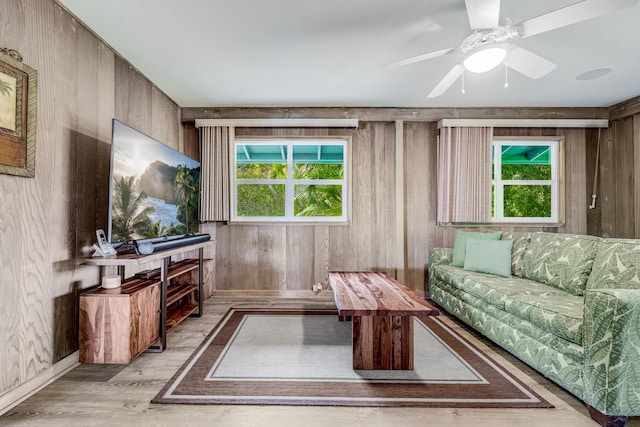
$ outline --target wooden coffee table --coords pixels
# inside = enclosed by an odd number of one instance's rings
[[[413,294],[411,290],[385,273],[375,272],[329,272],[329,282],[333,289],[339,316],[350,316],[352,320],[352,336],[353,370],[412,370],[414,365],[413,316],[431,316],[440,314],[437,309]]]

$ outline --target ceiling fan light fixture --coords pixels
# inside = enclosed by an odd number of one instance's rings
[[[468,71],[476,73],[483,73],[491,70],[503,62],[507,53],[506,49],[498,47],[489,48],[480,50],[473,53],[464,59],[463,64]]]

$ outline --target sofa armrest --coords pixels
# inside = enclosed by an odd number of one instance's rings
[[[640,415],[640,289],[599,289],[586,291],[585,300],[583,337],[585,354],[584,360],[585,366],[585,402],[607,415]]]
[[[436,265],[443,264],[451,264],[453,257],[453,248],[431,248],[428,252],[428,264],[429,268]]]

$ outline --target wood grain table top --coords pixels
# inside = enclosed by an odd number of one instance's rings
[[[379,272],[329,272],[329,283],[333,289],[337,307],[340,316],[354,316],[371,315],[386,316],[390,315],[397,316],[413,316],[439,315],[439,311],[434,307],[418,297],[408,288],[385,273]]]

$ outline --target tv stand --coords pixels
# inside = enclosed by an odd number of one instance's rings
[[[87,292],[81,295],[81,307],[88,306],[102,304],[110,307],[114,304],[122,302],[122,296],[131,296],[132,300],[136,293],[147,287],[159,287],[159,305],[142,311],[159,313],[158,329],[154,339],[146,345],[140,345],[133,336],[123,346],[128,345],[132,348],[145,347],[136,354],[129,354],[129,361],[143,350],[161,352],[166,349],[167,332],[189,316],[200,317],[203,313],[203,249],[214,244],[213,240],[203,242],[156,252],[148,255],[127,254],[101,258],[97,257],[83,259],[81,263],[106,267],[116,267],[122,281],[121,292],[99,288]],[[84,314],[81,309],[80,330],[81,363],[128,363],[125,356],[125,361],[107,361],[90,348],[83,353],[83,349],[94,346],[82,342],[83,337],[87,336],[87,332],[102,328],[111,330],[122,325],[95,325],[96,319]],[[160,260],[160,267],[125,279],[125,266],[139,266]],[[198,259],[186,259],[175,262],[171,261],[172,256],[198,249]],[[133,332],[138,331],[143,324],[148,323],[148,319],[138,319],[138,324],[131,325],[129,329]],[[184,279],[194,270],[198,270],[198,282],[194,283]],[[117,319],[102,317],[100,322],[117,323]],[[130,309],[138,314],[140,307]],[[107,344],[99,342],[95,346],[103,346]],[[105,299],[113,301],[105,303]],[[151,346],[155,340],[157,345]]]

